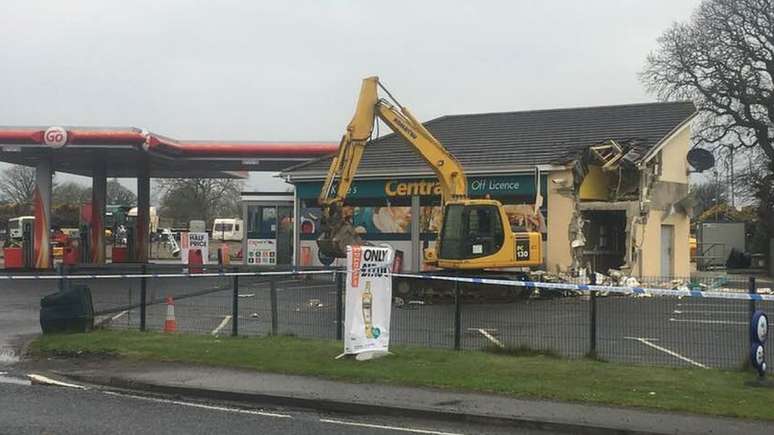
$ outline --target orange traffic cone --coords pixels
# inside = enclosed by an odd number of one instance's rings
[[[174,302],[171,296],[167,296],[166,299],[167,309],[167,313],[165,322],[164,327],[164,332],[169,333],[176,332],[177,329],[174,308]]]

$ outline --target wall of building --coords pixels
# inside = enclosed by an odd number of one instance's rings
[[[647,249],[643,250],[644,261],[643,276],[652,276],[661,275],[661,225],[670,225],[674,226],[674,237],[673,266],[674,276],[685,277],[690,276],[690,250],[689,246],[690,230],[690,218],[687,211],[673,205],[688,195],[689,169],[686,156],[690,146],[691,129],[686,125],[665,143],[660,152],[659,158],[661,169],[657,177],[658,183],[650,193],[655,208],[650,210],[646,234],[647,244]]]
[[[547,185],[547,202],[549,218],[547,224],[547,235],[545,259],[546,263],[546,270],[552,272],[562,272],[567,271],[572,262],[569,234],[569,228],[575,207],[575,202],[572,195],[573,175],[571,169],[559,172],[551,173]]]
[[[639,224],[635,225],[635,244],[640,247],[641,256],[634,261],[632,273],[641,276],[662,276],[661,263],[661,231],[662,225],[671,225],[673,229],[673,275],[677,277],[690,277],[690,256],[689,247],[690,221],[685,214],[673,214],[665,218],[662,210],[651,210],[645,225]]]
[[[689,169],[686,156],[690,148],[690,141],[691,129],[686,126],[666,142],[661,151],[661,162],[662,168],[659,177],[659,181],[663,181],[681,183],[689,183]]]

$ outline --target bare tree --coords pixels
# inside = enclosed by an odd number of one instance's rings
[[[239,215],[239,205],[240,195],[243,184],[242,180],[228,179],[213,179],[202,178],[198,179],[162,179],[157,182],[162,193],[161,204],[161,214],[179,223],[187,222],[193,219],[201,219],[210,224],[215,217],[234,217]]]
[[[641,78],[649,90],[665,100],[688,99],[693,100],[700,112],[698,127],[695,132],[695,139],[702,142],[737,147],[760,148],[770,163],[769,171],[774,169],[774,0],[704,0],[688,22],[675,24],[660,37],[658,49],[649,55]]]
[[[36,172],[35,168],[25,166],[16,165],[4,170],[0,179],[0,192],[6,201],[16,206],[22,206],[27,207],[31,206],[35,184]]]
[[[696,202],[696,204],[693,209],[693,217],[695,218],[701,215],[701,214],[717,205],[726,204],[728,198],[726,188],[724,184],[716,181],[708,181],[708,182],[697,184],[691,186],[691,192]]]
[[[53,190],[52,197],[52,202],[55,207],[62,205],[70,205],[79,206],[87,202],[91,201],[91,188],[72,181],[68,181],[57,185]]]
[[[123,205],[128,206],[134,206],[137,201],[137,197],[132,191],[125,187],[115,178],[113,178],[107,182],[106,189],[107,204]]]

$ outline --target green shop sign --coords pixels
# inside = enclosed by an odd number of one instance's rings
[[[365,180],[355,181],[350,188],[348,197],[353,199],[391,197],[430,196],[440,196],[440,187],[438,181],[434,179],[387,179],[385,180]],[[535,177],[531,174],[525,175],[488,176],[468,177],[468,195],[475,197],[489,194],[493,197],[504,196],[531,196],[535,194]],[[296,183],[296,191],[300,199],[318,198],[322,186],[322,182],[313,182],[309,183]],[[547,176],[541,176],[542,193],[546,191]]]

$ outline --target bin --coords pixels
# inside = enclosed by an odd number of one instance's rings
[[[78,285],[46,296],[41,299],[40,322],[43,333],[70,332],[85,332],[93,329],[94,315],[91,293],[89,287],[82,285]]]
[[[4,249],[4,267],[7,269],[22,268],[24,267],[23,254],[23,249],[20,247],[8,247]]]
[[[62,260],[63,264],[68,265],[77,265],[80,259],[79,250],[78,248],[70,246],[64,248]]]
[[[127,247],[123,247],[113,246],[112,249],[112,263],[127,263]]]
[[[201,249],[191,249],[188,254],[188,263],[189,273],[203,273],[203,257]]]

